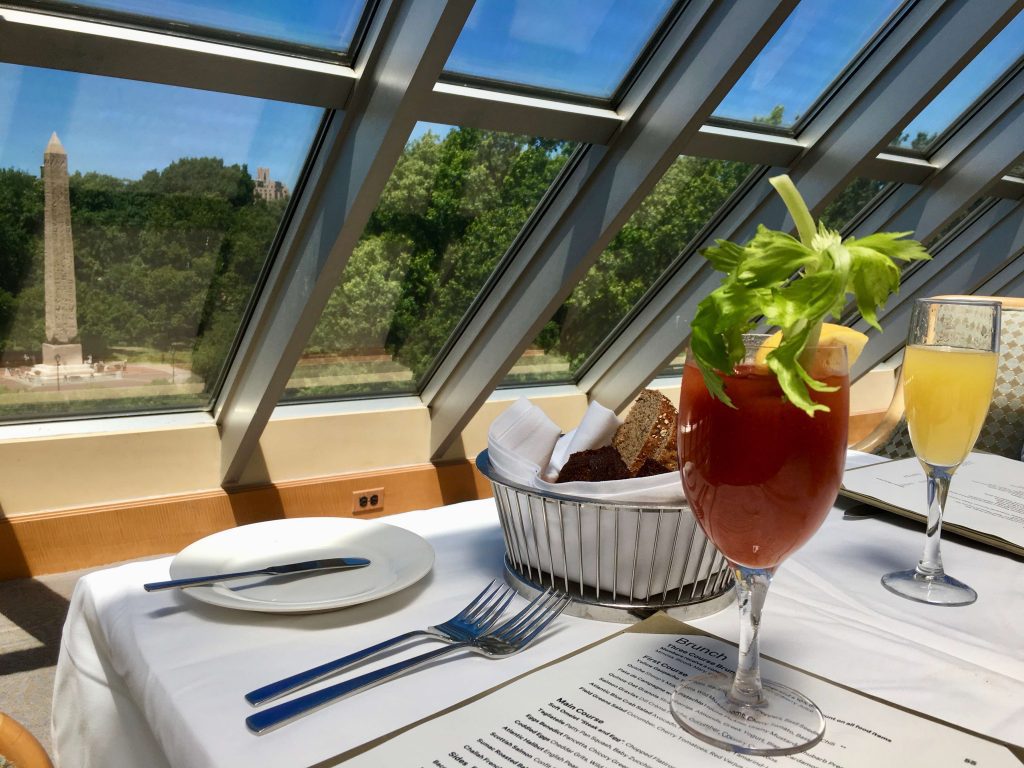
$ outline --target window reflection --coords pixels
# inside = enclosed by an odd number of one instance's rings
[[[786,128],[794,126],[830,84],[898,7],[898,0],[802,0],[714,112],[715,117],[748,122],[762,122]]]
[[[197,28],[272,40],[335,51],[347,51],[353,43],[365,3],[361,0],[306,0],[300,3],[282,2],[252,2],[248,0],[90,0],[84,3],[68,0],[52,0],[48,4],[58,8],[65,7],[72,12],[81,13],[83,9],[92,9],[116,18],[124,16],[133,21],[150,21],[146,26],[157,28],[169,27],[178,33],[184,25],[194,34]]]
[[[1024,14],[1018,14],[913,120],[901,133],[892,146],[924,152],[930,148],[941,133],[945,130],[991,85],[1017,60],[1024,56]]]
[[[478,0],[444,68],[447,73],[610,100],[673,4],[671,0]]]

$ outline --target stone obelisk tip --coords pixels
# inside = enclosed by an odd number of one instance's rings
[[[56,132],[53,132],[47,145],[45,152],[45,154],[67,154],[57,135]]]

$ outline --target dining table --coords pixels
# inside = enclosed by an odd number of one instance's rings
[[[132,562],[92,572],[80,578],[71,600],[57,664],[52,715],[53,750],[58,768],[186,766],[204,768],[336,765],[406,729],[569,654],[619,633],[627,624],[561,614],[526,651],[498,661],[461,653],[335,703],[259,736],[247,729],[244,719],[254,711],[243,694],[259,686],[407,631],[434,625],[454,615],[490,582],[505,578],[505,545],[494,500],[486,498],[388,516],[379,521],[416,534],[430,544],[435,558],[427,574],[399,591],[360,603],[317,613],[277,614],[208,604],[181,590],[146,593],[142,584],[168,578],[173,556]],[[880,574],[912,564],[920,553],[923,525],[840,498],[814,537],[778,568],[763,616],[760,653],[824,679],[1018,748],[1024,745],[1024,567],[1018,556],[958,537],[945,537],[942,553],[948,568],[973,586],[980,596],[974,605],[952,608],[910,602],[883,589]],[[736,643],[739,624],[735,605],[686,621],[698,630]],[[365,668],[413,656],[437,644],[422,638],[399,646]],[[512,607],[524,606],[527,598],[516,595]]]

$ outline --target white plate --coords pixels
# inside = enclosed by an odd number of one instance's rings
[[[370,566],[349,571],[333,571],[282,577],[261,576],[183,590],[191,596],[211,604],[234,609],[280,613],[306,613],[330,610],[365,602],[392,594],[416,582],[431,570],[434,560],[433,548],[423,538],[402,528],[371,520],[325,517],[283,519],[247,525],[222,531],[204,538],[183,549],[170,563],[171,579],[256,569],[267,566],[330,557],[351,556],[369,558]]]

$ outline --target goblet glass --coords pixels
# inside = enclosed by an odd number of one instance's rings
[[[736,752],[761,755],[785,755],[805,750],[817,743],[824,733],[824,718],[816,705],[799,692],[760,678],[758,640],[762,609],[775,569],[816,532],[834,503],[843,476],[849,416],[849,383],[846,350],[842,345],[808,348],[801,360],[811,377],[832,387],[832,391],[811,393],[814,400],[829,409],[810,416],[785,399],[775,376],[763,362],[768,336],[744,336],[745,358],[722,382],[735,408],[711,396],[695,363],[688,359],[683,375],[679,411],[679,455],[684,493],[701,528],[728,561],[734,575],[741,621],[736,674],[715,673],[689,677],[672,693],[671,713],[684,729],[703,740]]]
[[[906,421],[914,451],[924,470],[927,482],[928,516],[924,552],[916,568],[890,573],[882,577],[882,583],[889,591],[915,601],[948,606],[969,605],[978,598],[974,589],[944,573],[940,550],[942,522],[951,477],[973,447],[987,414],[992,398],[998,358],[1001,311],[1000,303],[968,300],[918,299],[913,307],[902,370]]]

